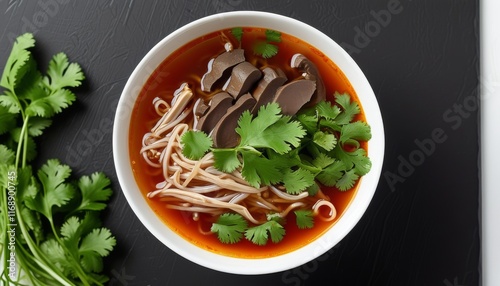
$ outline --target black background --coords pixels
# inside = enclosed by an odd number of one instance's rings
[[[105,262],[111,285],[443,285],[481,285],[480,249],[479,108],[477,100],[479,81],[479,1],[452,0],[436,1],[432,0],[270,1],[218,0],[210,1],[86,1],[52,0],[20,1],[0,0],[0,65],[2,71],[15,37],[24,32],[33,32],[37,41],[35,55],[43,71],[53,54],[62,51],[82,66],[87,78],[84,85],[77,90],[78,101],[67,111],[59,116],[53,125],[38,142],[40,162],[57,157],[73,168],[75,175],[89,174],[95,171],[104,171],[113,181],[114,194],[105,215],[105,225],[111,229],[118,241],[116,249]],[[157,42],[179,27],[207,15],[233,10],[255,10],[272,12],[292,17],[314,26],[346,48],[367,76],[378,99],[385,125],[386,149],[384,166],[378,189],[367,211],[357,226],[336,246],[318,259],[290,271],[260,276],[241,276],[216,272],[191,263],[164,246],[146,230],[131,210],[122,193],[115,174],[112,151],[112,125],[117,102],[128,77],[141,59]],[[390,18],[381,18],[376,15],[389,14]]]

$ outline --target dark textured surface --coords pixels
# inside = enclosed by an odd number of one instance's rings
[[[85,71],[87,79],[83,87],[77,90],[78,102],[56,122],[39,142],[40,160],[57,157],[74,168],[77,175],[102,170],[112,178],[115,192],[106,214],[105,223],[118,238],[118,246],[106,263],[111,285],[417,285],[480,285],[481,275],[480,255],[478,106],[476,98],[478,84],[478,1],[413,1],[409,0],[345,1],[253,1],[231,0],[199,1],[93,1],[44,0],[33,1],[0,0],[0,66],[2,70],[10,50],[12,39],[23,32],[34,32],[37,41],[36,56],[42,67],[46,67],[49,57],[62,50],[74,61],[79,62]],[[346,48],[364,71],[374,90],[380,105],[386,128],[386,152],[384,169],[377,191],[369,208],[359,223],[345,239],[319,259],[290,271],[262,276],[239,276],[216,272],[191,263],[165,247],[147,231],[134,215],[121,192],[114,171],[111,141],[115,106],[129,75],[140,60],[158,41],[177,28],[203,16],[231,10],[258,10],[279,13],[305,22],[324,32]],[[377,15],[392,15],[384,18],[376,23]]]

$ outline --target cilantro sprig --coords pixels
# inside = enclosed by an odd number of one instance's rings
[[[306,110],[301,111],[297,114],[297,118],[305,127],[308,133],[309,141],[304,143],[304,158],[313,158],[307,161],[320,169],[315,173],[315,177],[321,184],[331,187],[335,187],[342,191],[350,190],[359,178],[369,172],[371,166],[371,162],[367,155],[365,149],[361,148],[361,143],[370,140],[371,136],[371,130],[369,125],[363,121],[355,120],[356,116],[360,113],[360,108],[356,101],[352,100],[349,94],[334,93],[335,104],[327,101],[320,102],[316,106]]]
[[[220,241],[224,243],[234,244],[242,240],[243,237],[255,244],[260,245],[266,245],[270,236],[272,243],[278,243],[283,239],[285,232],[283,225],[278,222],[278,219],[268,218],[270,219],[262,224],[249,227],[248,223],[240,214],[232,213],[225,213],[220,215],[216,222],[211,226],[211,232],[216,233]]]
[[[240,135],[241,139],[238,145],[233,148],[212,148],[207,143],[210,141],[199,137],[209,137],[205,133],[198,131],[188,131],[181,137],[181,141],[184,155],[195,160],[200,159],[207,151],[212,151],[215,159],[215,167],[224,172],[230,173],[239,168],[241,168],[242,175],[249,184],[257,188],[263,185],[268,185],[277,183],[282,181],[283,176],[281,162],[280,160],[273,160],[266,155],[266,151],[272,152],[278,155],[284,155],[300,145],[301,139],[306,133],[299,122],[291,119],[291,117],[282,115],[280,107],[276,102],[260,107],[256,118],[248,111],[243,112],[238,122],[238,126],[236,132]]]
[[[297,210],[295,211],[294,211],[296,218],[296,222],[299,229],[305,229],[312,228],[314,225],[314,220],[313,215],[311,210]]]
[[[62,53],[56,54],[50,61],[45,76],[39,71],[34,58],[30,50],[36,45],[32,34],[28,33],[17,37],[0,80],[0,85],[4,88],[0,95],[0,187],[4,190],[0,196],[0,229],[11,229],[16,241],[11,244],[12,238],[5,232],[0,233],[0,251],[3,265],[9,265],[8,260],[14,252],[17,265],[15,272],[11,272],[7,266],[0,274],[1,285],[19,285],[20,281],[34,285],[103,285],[108,279],[103,273],[103,257],[107,256],[116,244],[116,240],[108,229],[100,225],[99,212],[106,208],[106,203],[111,195],[110,180],[102,173],[97,173],[74,180],[71,175],[71,169],[56,159],[48,160],[36,173],[30,163],[36,156],[36,137],[40,136],[52,123],[52,117],[70,106],[76,99],[75,94],[69,89],[80,85],[85,76],[77,63],[70,63],[66,55]]]
[[[212,232],[217,233],[219,240],[224,243],[228,243],[232,244],[240,241],[245,231],[248,227],[248,222],[239,214],[229,213],[225,213],[220,215],[216,223],[213,223],[211,229]]]

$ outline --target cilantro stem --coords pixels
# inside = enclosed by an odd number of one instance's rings
[[[18,169],[22,149],[23,153],[22,167],[25,167],[26,162],[27,146],[26,147],[28,140],[28,132],[27,132],[29,120],[29,116],[25,116],[22,108],[21,108],[23,123],[19,138],[16,154],[15,168]]]
[[[245,146],[238,146],[234,149],[237,151],[242,152],[240,151],[245,151],[253,153],[258,156],[262,155],[262,152],[261,152],[252,146],[247,146],[243,145]]]
[[[31,262],[38,260],[32,255],[21,245],[17,246],[18,249],[21,251],[16,253],[20,256],[19,257],[18,262],[20,266],[20,269],[30,269],[30,271],[24,271],[23,273],[28,276],[29,281],[35,285],[40,285],[43,283],[34,276],[34,273],[48,280],[48,281],[53,280],[53,277],[49,276],[46,272],[40,271],[35,263]],[[21,274],[21,270],[18,274],[20,276]],[[14,283],[17,284],[19,283]]]
[[[6,233],[7,232],[3,232],[0,235],[2,239],[2,245],[0,245],[0,250],[2,254],[3,265],[8,265],[8,250],[6,246],[8,245],[8,237]],[[3,190],[1,198],[1,209],[3,210],[7,210],[7,192]],[[1,229],[3,229],[7,230],[8,220],[8,216],[4,214],[1,225]],[[3,271],[2,276],[6,277],[5,279],[9,279],[9,278],[5,271]],[[1,277],[3,282],[5,277]]]
[[[24,168],[26,165],[27,157],[28,133],[28,124],[30,117],[31,116],[27,115],[24,120],[24,123],[22,128],[20,137],[24,136],[23,139],[23,144],[22,165],[21,167]]]
[[[27,230],[22,217],[20,213],[20,208],[16,206],[16,216],[18,220],[18,224],[29,248],[35,258],[34,260],[38,266],[47,272],[51,276],[63,285],[69,285],[69,286],[73,285],[65,276],[56,269],[52,268],[50,262],[44,259],[43,255],[40,255],[40,250],[34,243],[28,230]],[[16,202],[17,205],[17,199]]]
[[[60,245],[63,249],[65,253],[70,254],[68,255],[70,258],[73,266],[76,273],[80,279],[83,285],[87,285],[89,286],[91,285],[88,280],[98,285],[101,285],[101,283],[94,279],[90,276],[87,276],[81,267],[79,262],[78,262],[76,257],[74,257],[73,252],[68,249],[59,236],[57,232],[54,224],[52,219],[53,218],[49,219],[50,226],[54,235],[55,238]]]

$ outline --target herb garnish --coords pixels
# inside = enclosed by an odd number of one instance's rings
[[[32,34],[27,33],[18,37],[13,47],[0,81],[0,85],[5,88],[0,98],[0,183],[3,193],[0,197],[0,225],[3,230],[10,229],[11,233],[2,232],[0,236],[2,265],[10,265],[13,256],[16,264],[15,268],[4,267],[0,279],[4,285],[23,283],[35,285],[102,285],[109,279],[101,274],[103,267],[103,257],[107,256],[117,242],[107,228],[102,228],[98,213],[106,207],[106,202],[111,195],[110,181],[103,173],[95,173],[90,176],[84,176],[75,182],[70,179],[72,169],[55,159],[48,161],[35,173],[29,163],[36,157],[36,147],[34,138],[41,135],[45,129],[51,125],[53,116],[75,102],[76,96],[67,88],[79,86],[85,77],[79,65],[75,63],[69,63],[66,55],[62,53],[56,54],[50,62],[45,77],[38,71],[35,60],[29,50],[36,44]]]
[[[223,213],[211,227],[211,231],[217,234],[218,237],[221,242],[231,244],[239,242],[243,237],[255,244],[260,245],[265,245],[270,235],[272,243],[277,243],[281,241],[285,234],[285,230],[281,224],[275,219],[269,218],[268,221],[260,225],[249,227],[247,221],[240,214],[232,213]]]
[[[293,117],[283,115],[278,104],[271,103],[261,107],[255,117],[246,110],[240,117],[236,131],[241,137],[238,145],[233,148],[213,148],[210,136],[200,131],[188,131],[181,138],[184,155],[194,160],[198,160],[208,152],[212,152],[214,156],[214,166],[221,171],[229,173],[241,168],[242,176],[249,184],[257,188],[266,185],[283,184],[287,193],[294,195],[307,191],[311,197],[316,194],[320,184],[344,191],[351,189],[359,178],[367,173],[371,167],[371,162],[360,143],[371,138],[370,126],[365,122],[354,119],[361,111],[356,101],[352,101],[350,95],[334,93],[335,102],[322,101],[315,106],[301,111]],[[265,244],[270,233],[272,241],[280,241],[284,232],[281,223],[271,219],[264,224],[247,228],[243,218],[238,214],[223,214],[212,228],[212,232],[217,233],[220,240],[225,243],[234,243],[240,240],[243,234],[255,244]],[[312,212],[298,209],[295,213],[297,226],[302,229],[314,227]]]
[[[257,188],[263,185],[283,183],[290,194],[297,194],[311,187],[314,189],[315,179],[325,186],[334,186],[343,191],[350,189],[358,177],[367,173],[372,166],[365,150],[361,148],[360,141],[367,141],[372,137],[369,125],[362,121],[351,122],[360,111],[357,103],[351,100],[349,95],[335,93],[335,105],[325,101],[319,103],[314,107],[301,111],[294,117],[282,115],[279,105],[275,103],[268,104],[260,108],[256,117],[246,110],[239,119],[236,131],[241,137],[239,144],[233,148],[211,148],[211,138],[201,131],[188,131],[182,136],[181,141],[184,155],[195,160],[199,159],[207,152],[212,151],[215,159],[214,166],[221,171],[229,173],[241,167],[242,175],[249,184]]]
[[[239,214],[225,213],[220,215],[216,223],[213,223],[211,229],[212,232],[217,233],[219,240],[224,243],[235,243],[240,241],[243,236],[243,234],[248,227],[247,221]]]
[[[256,55],[259,55],[266,59],[275,56],[278,52],[278,46],[272,43],[277,43],[281,42],[281,33],[277,31],[267,29],[265,33],[266,35],[266,40],[264,41],[258,41],[254,44],[253,48]]]
[[[231,33],[238,41],[239,42],[241,43],[243,32],[243,31],[242,27],[236,27],[231,29]]]
[[[314,226],[314,222],[312,212],[311,210],[298,210],[294,211],[294,212],[296,216],[296,220],[297,226],[301,229],[311,228]]]
[[[259,55],[266,59],[270,58],[274,56],[278,53],[279,48],[275,43],[281,43],[281,33],[278,31],[267,29],[265,32],[266,40],[260,40],[256,41],[253,45],[253,51],[255,55]],[[244,33],[243,28],[239,27],[231,28],[231,33],[236,39],[240,44]]]

